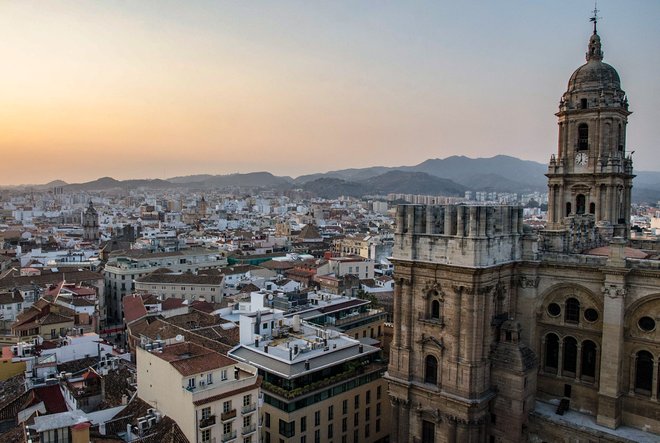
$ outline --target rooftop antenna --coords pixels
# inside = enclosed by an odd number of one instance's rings
[[[597,25],[598,19],[603,18],[598,16],[599,11],[600,12],[597,8],[597,0],[595,0],[594,5],[593,15],[594,16],[590,17],[590,21],[593,22],[594,29],[593,33],[596,34],[597,32]]]

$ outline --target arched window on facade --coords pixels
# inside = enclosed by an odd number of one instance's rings
[[[578,150],[580,151],[589,150],[588,141],[589,133],[588,124],[583,123],[578,126]]]
[[[545,357],[544,361],[545,371],[550,372],[556,372],[558,368],[559,346],[559,337],[555,334],[551,333],[546,336],[545,341]]]
[[[596,206],[594,202],[590,203],[589,209],[589,213],[591,214],[595,214],[595,210]]]
[[[579,214],[584,214],[586,209],[586,199],[584,195],[582,194],[578,194],[576,198],[576,213]]]
[[[441,305],[440,301],[436,299],[437,300],[432,300],[431,305],[431,319],[440,320],[441,318]]]
[[[589,340],[587,340],[582,343],[581,358],[581,373],[583,377],[588,377],[595,378],[596,366],[596,344]]]
[[[431,384],[437,384],[438,361],[434,356],[428,355],[425,360],[425,369],[424,382]]]
[[[565,373],[575,373],[577,364],[577,340],[571,337],[566,337],[563,342],[563,356],[562,361],[563,365],[562,370]]]
[[[580,311],[580,304],[578,300],[574,298],[570,298],[566,300],[565,311],[565,321],[571,323],[579,323]]]
[[[646,351],[640,351],[636,354],[635,371],[635,391],[648,395],[651,395],[653,372],[653,358],[652,354]]]
[[[566,216],[569,216],[571,213],[572,208],[571,207],[571,202],[566,202]]]

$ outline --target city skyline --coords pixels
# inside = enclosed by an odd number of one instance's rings
[[[267,170],[277,175],[293,176],[353,167],[415,165],[427,159],[461,155],[484,158],[502,154],[545,163],[557,145],[555,112],[568,75],[583,62],[591,27],[588,21],[592,1],[539,4],[520,1],[498,2],[385,4],[368,2],[357,5],[342,2],[329,4],[280,3],[220,4],[200,1],[183,6],[172,1],[113,4],[73,2],[1,4],[0,9],[0,36],[7,46],[0,90],[5,106],[0,109],[0,144],[6,168],[1,184],[44,183],[56,179],[79,183],[104,176],[118,178],[161,178],[202,173],[221,174]],[[620,72],[633,114],[628,133],[628,149],[635,152],[635,170],[660,170],[660,161],[653,154],[653,143],[660,134],[653,115],[660,104],[660,89],[654,74],[660,66],[660,31],[653,25],[660,12],[660,4],[642,1],[626,2],[601,1],[600,31],[606,61]]]

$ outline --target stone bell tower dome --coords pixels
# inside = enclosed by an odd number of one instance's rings
[[[563,230],[570,226],[575,226],[576,220],[590,214],[593,223],[616,236],[628,237],[630,226],[630,210],[633,173],[631,156],[626,156],[626,128],[629,114],[627,97],[621,86],[619,75],[613,67],[604,62],[601,39],[596,30],[597,19],[593,17],[594,28],[589,40],[585,63],[570,76],[567,89],[560,100],[558,116],[559,133],[557,154],[551,157],[547,174],[549,190],[548,230]]]

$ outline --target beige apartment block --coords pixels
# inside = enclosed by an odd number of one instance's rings
[[[297,317],[277,320],[276,327],[269,330],[262,327],[262,323],[269,323],[271,317],[266,312],[241,317],[241,344],[229,352],[230,356],[255,365],[263,376],[262,391],[264,402],[262,409],[262,442],[267,443],[294,442],[310,443],[319,442],[388,442],[392,427],[390,402],[387,393],[387,383],[382,376],[386,367],[381,357],[379,348],[364,344],[335,330],[323,328],[302,321]],[[254,333],[255,325],[260,334]]]
[[[190,342],[176,342],[172,344],[155,342],[144,344],[136,349],[138,386],[138,396],[163,414],[175,420],[189,441],[203,443],[214,443],[234,441],[249,443],[259,441],[259,388],[261,380],[254,367]]]

